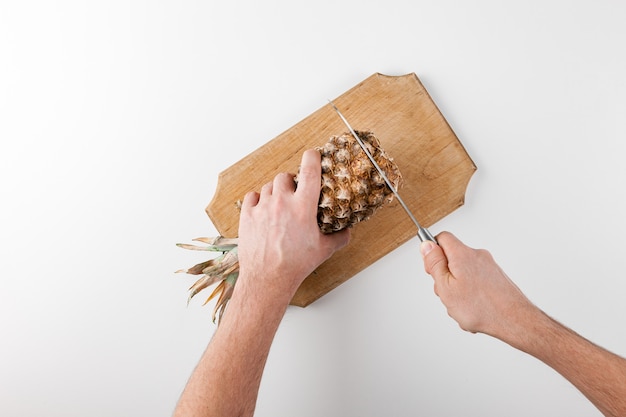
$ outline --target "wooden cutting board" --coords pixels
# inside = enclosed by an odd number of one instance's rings
[[[399,192],[405,202],[423,226],[428,227],[463,204],[466,187],[476,167],[415,73],[402,76],[387,76],[376,73],[333,100],[355,130],[371,130],[379,139],[382,146],[398,165],[404,178],[404,183]],[[239,214],[235,203],[250,191],[258,191],[279,172],[297,172],[303,151],[322,145],[332,136],[342,134],[348,130],[330,105],[325,103],[321,108],[224,171],[220,173],[215,194],[206,211],[219,233],[227,237],[237,237]],[[317,268],[301,285],[291,303],[303,307],[318,299],[408,240],[416,237],[417,229],[396,200],[374,213],[372,218],[352,228],[350,244]]]

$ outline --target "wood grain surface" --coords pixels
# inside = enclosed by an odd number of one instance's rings
[[[464,201],[466,186],[477,168],[416,75],[388,76],[375,73],[333,101],[355,130],[371,130],[379,139],[382,146],[398,165],[405,180],[399,192],[405,202],[422,225],[428,227],[462,205]],[[238,229],[239,214],[235,203],[249,191],[258,191],[279,172],[297,172],[302,153],[307,149],[323,145],[331,136],[346,133],[347,129],[330,105],[326,103],[318,110],[227,169],[220,173],[214,197],[205,210],[221,236],[236,237]],[[416,238],[417,229],[395,199],[374,214],[372,218],[353,227],[351,243],[317,268],[301,285],[291,303],[303,307],[313,302],[410,239]]]

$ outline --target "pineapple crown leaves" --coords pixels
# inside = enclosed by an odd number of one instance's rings
[[[214,238],[197,238],[192,240],[206,243],[208,246],[202,246],[186,244],[176,244],[183,249],[217,252],[221,252],[221,254],[215,258],[195,265],[190,268],[176,271],[178,273],[185,273],[195,275],[202,275],[189,289],[190,293],[187,302],[188,304],[195,295],[206,288],[220,282],[204,303],[205,305],[214,298],[219,295],[212,317],[214,323],[217,315],[219,322],[232,295],[234,286],[239,274],[238,245],[238,239],[234,238],[226,238],[219,236]]]
[[[232,295],[237,278],[240,272],[236,271],[227,275],[214,290],[210,296],[207,299],[203,305],[207,304],[212,299],[219,294],[217,302],[212,314],[212,320],[214,324],[216,321],[216,314],[218,317],[218,323],[221,321],[223,314]]]
[[[192,241],[197,241],[202,242],[207,244],[207,246],[202,246],[187,244],[179,243],[175,245],[185,249],[193,250],[208,251],[222,252],[226,252],[231,250],[238,245],[238,238],[225,238],[221,236],[218,236],[213,238],[205,238],[203,237],[192,239]]]

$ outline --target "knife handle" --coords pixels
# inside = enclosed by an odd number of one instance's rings
[[[431,241],[435,243],[436,244],[438,244],[437,240],[434,237],[430,232],[429,230],[421,226],[418,230],[417,235],[421,242],[427,241]]]

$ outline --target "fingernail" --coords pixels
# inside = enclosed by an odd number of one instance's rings
[[[434,250],[435,245],[433,242],[429,241],[425,241],[421,243],[420,247],[420,251],[422,255],[422,256],[426,256],[433,248]]]

